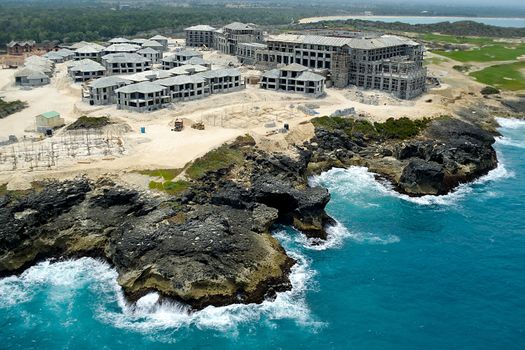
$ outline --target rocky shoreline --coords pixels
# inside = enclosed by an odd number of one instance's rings
[[[334,167],[361,165],[390,180],[399,191],[410,195],[445,194],[461,183],[474,180],[497,166],[493,135],[476,126],[454,119],[433,120],[417,135],[408,139],[384,139],[380,134],[371,136],[360,131],[332,129],[316,125],[314,138],[288,155],[266,153],[258,149],[250,138],[239,139],[225,148],[243,160],[225,164],[190,181],[189,186],[179,193],[170,195],[155,195],[122,187],[109,179],[90,180],[82,177],[70,181],[36,184],[32,190],[22,193],[6,192],[0,195],[0,275],[5,276],[18,273],[41,260],[91,256],[107,260],[118,272],[118,282],[131,302],[154,290],[165,297],[186,303],[195,309],[237,303],[258,303],[292,287],[288,277],[294,262],[270,233],[271,225],[278,224],[292,225],[309,237],[326,239],[326,228],[336,222],[324,211],[331,197],[326,189],[308,187],[308,177]]]

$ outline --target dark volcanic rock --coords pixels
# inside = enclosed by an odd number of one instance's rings
[[[268,233],[268,229],[278,216],[277,210],[261,204],[253,205],[253,209],[240,209],[225,205],[197,205],[184,211],[175,211],[161,199],[148,197],[135,191],[117,186],[107,181],[92,183],[84,178],[62,183],[48,183],[41,192],[30,193],[21,198],[5,196],[0,198],[1,208],[0,217],[0,274],[6,275],[18,272],[42,259],[87,256],[101,257],[115,266],[119,274],[118,280],[132,301],[150,291],[159,291],[162,295],[183,301],[199,309],[209,304],[218,305],[242,302],[261,302],[265,297],[290,288],[288,274],[294,261],[288,257],[277,241]]]
[[[443,182],[445,174],[443,166],[433,161],[427,161],[414,157],[404,169],[398,184],[406,193],[410,194],[431,193],[435,192],[440,193],[444,193]]]
[[[316,128],[315,135],[309,147],[313,152],[309,170],[314,173],[328,170],[333,167],[345,167],[351,165],[360,165],[365,166],[392,181],[398,191],[414,196],[431,194],[436,195],[446,194],[462,183],[470,181],[486,174],[497,166],[496,153],[492,146],[495,141],[493,135],[476,125],[452,118],[440,118],[431,122],[422,134],[408,140],[382,140],[377,138],[369,140],[356,134],[351,137],[341,130],[328,131],[320,127]]]

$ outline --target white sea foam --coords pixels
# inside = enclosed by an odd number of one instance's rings
[[[503,145],[508,146],[519,148],[525,148],[525,141],[517,141],[509,137],[504,136],[502,137],[496,137],[496,143],[499,144]]]
[[[62,299],[70,296],[67,293],[83,286],[87,283],[97,282],[95,285],[108,282],[116,279],[117,275],[115,271],[109,268],[108,264],[89,258],[82,258],[77,260],[69,260],[51,263],[48,261],[42,262],[28,269],[19,276],[13,276],[0,279],[0,307],[5,306],[9,306],[20,303],[30,301],[33,297],[41,288],[48,287],[67,287],[61,289],[52,295],[56,299]]]
[[[152,334],[156,333],[160,330],[192,326],[203,329],[227,330],[234,333],[239,325],[258,321],[264,318],[268,322],[278,319],[290,319],[311,329],[316,329],[324,324],[314,320],[305,299],[306,290],[312,285],[312,278],[314,271],[310,269],[310,264],[306,257],[290,251],[289,255],[298,262],[291,270],[290,279],[293,290],[278,293],[274,300],[267,300],[260,304],[240,304],[221,307],[210,306],[202,310],[192,312],[188,306],[176,302],[160,301],[158,293],[150,293],[133,304],[126,303],[121,287],[116,282],[117,272],[104,262],[89,258],[83,258],[52,263],[44,262],[31,267],[18,277],[11,277],[0,279],[0,307],[8,307],[31,300],[34,295],[42,288],[59,287],[60,292],[67,290],[74,290],[87,287],[94,291],[99,299],[96,315],[101,321],[117,327]],[[56,293],[55,289],[48,293]],[[115,308],[115,302],[119,307]]]
[[[320,251],[330,249],[336,249],[342,247],[345,241],[349,240],[353,242],[372,244],[389,244],[399,242],[400,238],[394,235],[389,235],[382,237],[369,232],[352,232],[346,228],[343,224],[336,222],[336,224],[327,228],[327,239],[325,240],[313,238],[308,238],[303,234],[297,231],[291,234],[284,230],[280,230],[274,233],[274,236],[284,243],[289,243],[293,242],[307,249]]]
[[[350,167],[346,169],[336,168],[313,177],[309,181],[311,186],[324,186],[337,193],[350,199],[355,203],[362,207],[368,207],[377,205],[374,201],[377,197],[386,195],[399,198],[403,200],[421,205],[453,205],[473,191],[473,186],[514,176],[513,172],[507,170],[504,164],[501,155],[498,155],[499,159],[499,163],[497,167],[484,176],[469,184],[463,184],[459,186],[452,192],[446,195],[439,196],[429,195],[418,197],[411,197],[407,195],[398,193],[389,182],[378,181],[373,173],[369,172],[367,168],[354,166]]]
[[[504,128],[511,129],[516,129],[525,127],[525,120],[521,119],[507,118],[496,118],[497,121],[500,126]]]
[[[322,323],[317,322],[313,319],[304,297],[306,291],[311,283],[311,279],[314,273],[309,267],[309,263],[304,256],[291,252],[290,255],[298,262],[292,269],[290,276],[292,291],[278,293],[274,300],[267,300],[260,304],[237,304],[221,307],[209,306],[202,310],[193,312],[186,306],[175,302],[159,302],[159,296],[155,293],[149,294],[142,298],[134,305],[128,305],[120,292],[118,298],[122,311],[114,311],[101,309],[99,314],[102,320],[118,327],[148,333],[162,329],[176,329],[193,325],[200,329],[213,329],[223,331],[235,332],[238,326],[242,324],[257,322],[263,318],[270,321],[277,319],[291,319],[302,325],[317,327],[322,326]]]

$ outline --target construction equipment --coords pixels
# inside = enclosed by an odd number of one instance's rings
[[[192,128],[198,130],[203,130],[205,129],[205,125],[201,122],[197,122],[191,125]]]
[[[178,132],[182,131],[184,127],[183,122],[183,120],[177,118],[174,123],[174,129],[173,127],[172,131],[176,131]]]

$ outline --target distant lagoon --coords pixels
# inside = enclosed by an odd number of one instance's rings
[[[387,23],[400,22],[411,24],[429,24],[450,21],[448,22],[469,21],[473,21],[489,25],[504,27],[510,27],[521,28],[525,27],[525,18],[500,18],[478,17],[455,17],[433,16],[363,16],[348,15],[344,16],[328,16],[304,18],[299,20],[300,23],[314,23],[324,21],[331,21],[355,19],[363,20],[387,22]]]

